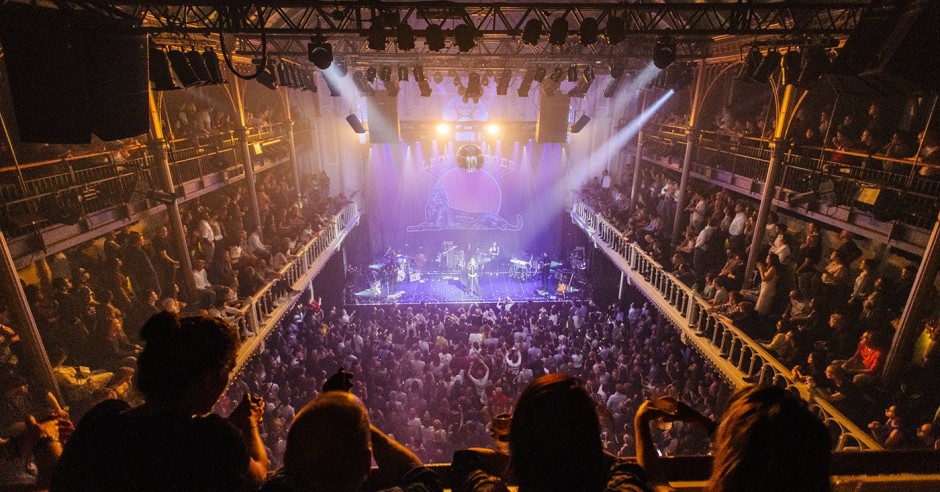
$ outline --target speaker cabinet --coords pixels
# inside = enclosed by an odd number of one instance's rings
[[[374,96],[366,97],[367,104],[368,120],[370,142],[374,144],[387,143],[398,143],[400,140],[400,127],[398,111],[398,99],[393,97],[389,97],[386,92],[381,91],[377,91]]]
[[[567,124],[569,111],[570,97],[566,95],[557,94],[549,97],[543,95],[541,98],[538,116],[536,124],[536,143],[562,143],[566,141],[568,128]]]

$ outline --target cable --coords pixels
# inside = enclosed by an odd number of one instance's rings
[[[231,16],[224,16],[220,21],[220,29],[219,33],[220,43],[220,47],[225,63],[228,68],[235,76],[244,80],[255,80],[260,74],[264,72],[267,66],[267,57],[266,34],[262,26],[260,33],[261,51],[261,59],[259,64],[256,68],[255,73],[250,75],[244,75],[240,73],[235,69],[231,59],[231,56],[226,46],[224,32],[224,25],[226,20],[231,20]],[[260,5],[258,8],[257,6],[259,21],[263,24],[263,17]]]

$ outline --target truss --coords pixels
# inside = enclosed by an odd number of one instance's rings
[[[627,36],[671,33],[678,36],[831,34],[846,34],[852,30],[869,2],[813,3],[780,2],[776,3],[558,3],[486,3],[430,1],[426,2],[375,2],[283,0],[257,3],[238,1],[205,0],[201,3],[170,0],[160,2],[117,0],[107,2],[95,0],[60,0],[55,3],[87,8],[95,8],[136,19],[138,27],[151,32],[203,33],[207,31],[243,34],[353,34],[360,35],[372,25],[372,20],[381,15],[387,24],[397,21],[409,24],[420,38],[429,24],[440,24],[446,29],[463,22],[482,36],[521,34],[524,25],[531,19],[539,19],[546,28],[556,19],[565,18],[569,23],[569,35],[575,35],[584,18],[594,18],[602,28],[614,16],[625,19]]]

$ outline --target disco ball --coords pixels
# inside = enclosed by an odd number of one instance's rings
[[[459,168],[467,172],[473,172],[479,170],[483,167],[483,152],[477,145],[471,144],[466,144],[459,148],[456,154],[456,163]]]

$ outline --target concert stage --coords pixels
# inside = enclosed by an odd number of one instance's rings
[[[541,281],[536,279],[523,282],[502,273],[498,275],[482,275],[479,280],[480,292],[477,296],[466,293],[466,276],[460,276],[444,274],[427,274],[419,282],[401,282],[393,295],[387,297],[386,292],[379,293],[372,289],[352,291],[347,300],[349,304],[371,305],[395,303],[401,304],[438,303],[465,304],[484,302],[493,303],[508,297],[515,302],[534,301],[587,300],[591,294],[580,285],[566,292],[564,296],[557,294],[557,282],[553,282],[551,292],[539,292]]]

